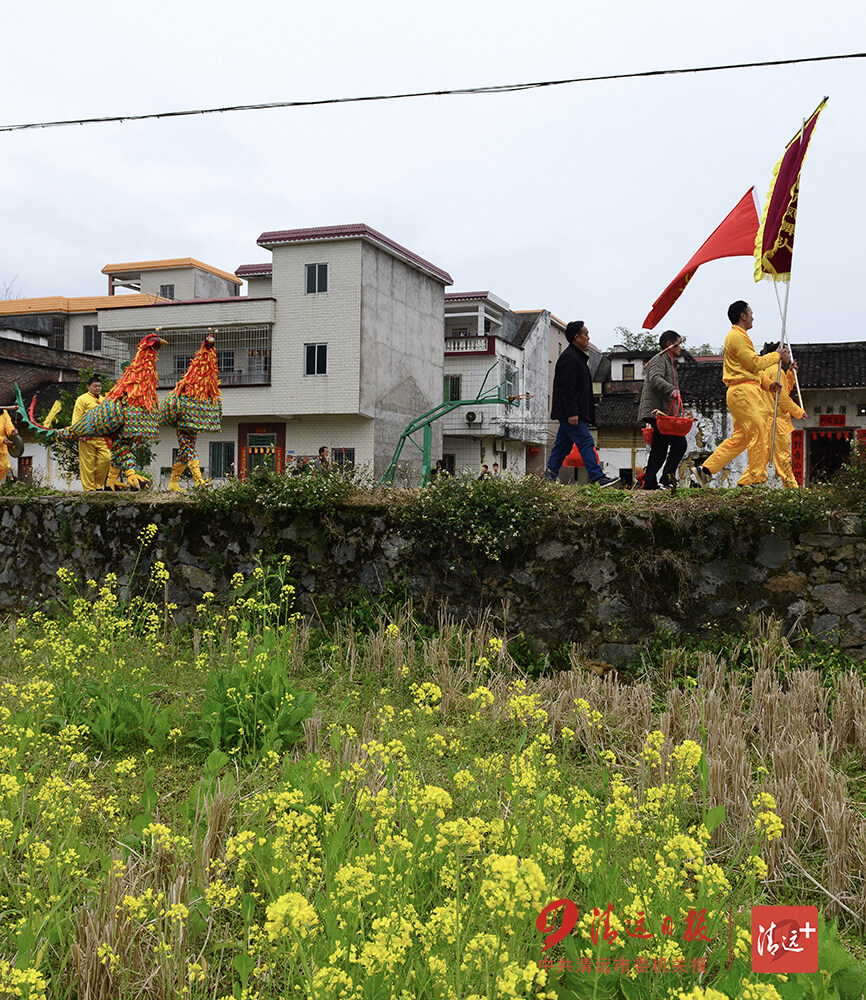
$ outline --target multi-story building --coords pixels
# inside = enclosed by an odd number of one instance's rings
[[[444,287],[452,282],[448,273],[364,224],[264,232],[256,242],[273,255],[270,262],[238,267],[235,280],[247,279],[249,295],[157,302],[145,308],[114,310],[99,319],[103,333],[132,347],[144,331],[161,325],[168,346],[159,351],[159,388],[169,390],[183,373],[209,327],[217,329],[217,348],[223,396],[223,424],[221,433],[199,436],[199,457],[211,476],[220,477],[233,470],[242,476],[261,464],[283,472],[292,460],[316,455],[320,446],[327,445],[336,461],[382,474],[400,434],[409,421],[441,400]],[[167,432],[157,448],[157,463],[163,471],[173,463],[173,432]],[[441,450],[441,433],[434,428],[434,449]],[[407,456],[407,466],[415,466],[414,456]]]
[[[507,302],[487,291],[445,294],[444,400],[471,399],[500,387],[503,396],[528,396],[516,406],[489,404],[455,409],[443,418],[443,458],[448,469],[479,469],[482,464],[498,463],[501,471],[520,476],[543,468],[547,451],[551,359],[559,355],[555,345],[564,340],[564,324],[546,310],[512,311]]]

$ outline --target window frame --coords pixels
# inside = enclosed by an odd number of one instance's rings
[[[235,450],[235,442],[231,440],[216,440],[209,442],[209,450],[208,454],[209,462],[209,470],[212,477],[217,478],[227,478],[229,467],[236,467]],[[221,458],[220,463],[214,462],[215,449],[218,449],[228,460],[223,463]],[[223,466],[222,475],[218,474],[218,468],[219,464]]]
[[[328,373],[328,342],[304,343],[304,377],[311,377],[326,376]],[[319,369],[322,358],[324,362],[320,371]],[[311,356],[313,360],[312,367],[310,363]],[[315,354],[310,354],[311,348]]]
[[[102,350],[101,335],[97,325],[93,324],[85,324],[83,327],[83,351],[86,353],[97,353]],[[90,344],[88,347],[88,338],[90,338]]]
[[[462,374],[456,374],[454,375],[445,375],[443,381],[443,401],[447,403],[458,401],[462,398]],[[457,396],[454,395],[455,383],[456,383]]]
[[[329,289],[329,264],[325,262],[323,263],[309,263],[305,264],[305,294],[326,294]]]

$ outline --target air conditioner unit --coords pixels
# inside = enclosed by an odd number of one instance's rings
[[[483,414],[472,411],[467,411],[465,415],[466,420],[467,424],[479,424],[479,425],[483,423]]]

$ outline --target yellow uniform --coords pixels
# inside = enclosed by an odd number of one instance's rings
[[[111,453],[105,438],[79,439],[78,444],[80,477],[84,491],[100,490],[104,488],[110,465]],[[103,401],[104,396],[97,397],[88,391],[77,398],[72,417],[72,424],[82,418],[90,410]]]
[[[733,434],[721,444],[702,465],[714,475],[744,451],[748,451],[748,466],[738,481],[738,486],[753,485],[766,482],[769,438],[764,397],[773,398],[765,391],[775,379],[774,366],[778,366],[780,357],[777,351],[762,356],[757,354],[746,330],[735,325],[726,337],[724,349],[723,380],[728,387],[726,401],[733,420]]]
[[[790,393],[795,384],[794,370],[790,370],[781,377],[782,388],[779,397],[776,425],[775,442],[773,449],[773,463],[777,473],[787,488],[800,488],[793,473],[791,457],[791,437],[793,430],[792,419],[802,419],[806,415],[804,410],[791,398]],[[767,433],[769,442],[772,432],[775,404],[773,394],[764,393],[764,402],[767,409]]]
[[[8,453],[7,438],[17,432],[7,410],[3,409],[0,412],[0,484],[11,469],[11,465]]]

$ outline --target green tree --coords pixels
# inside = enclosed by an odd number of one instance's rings
[[[653,351],[658,349],[658,340],[657,335],[650,331],[643,331],[636,333],[623,326],[618,326],[614,328],[615,336],[615,343],[621,345],[627,350]]]

